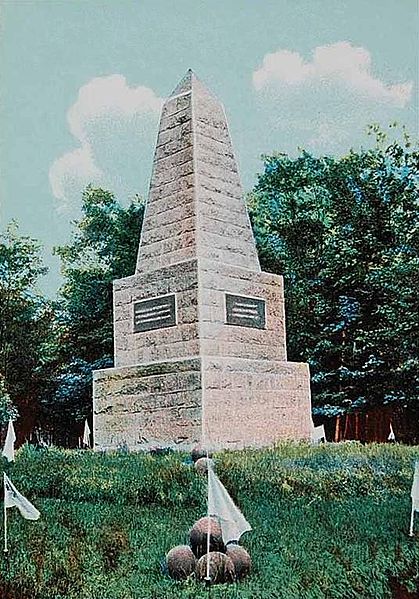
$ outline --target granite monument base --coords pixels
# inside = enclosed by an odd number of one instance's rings
[[[123,447],[131,451],[162,447],[184,450],[189,450],[206,439],[210,449],[239,449],[247,446],[260,447],[272,445],[280,439],[304,440],[310,437],[310,421],[306,416],[310,407],[308,368],[306,364],[237,358],[201,357],[95,371],[94,380],[95,450],[108,450]],[[307,406],[301,406],[301,396],[307,397]]]

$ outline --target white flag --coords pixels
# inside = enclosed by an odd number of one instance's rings
[[[90,429],[88,425],[87,419],[86,418],[85,422],[83,438],[83,444],[86,446],[90,447]]]
[[[22,516],[26,519],[32,520],[36,520],[40,517],[40,512],[20,493],[19,493],[5,473],[4,474],[4,500],[6,508],[10,508],[16,506],[19,510]]]
[[[394,432],[392,426],[391,422],[390,425],[390,432],[388,437],[388,441],[394,441],[396,440]]]
[[[15,457],[14,454],[14,444],[16,440],[16,437],[14,429],[12,420],[10,419],[8,424],[8,428],[2,455],[7,458],[8,462],[14,461]]]
[[[221,527],[223,540],[226,545],[231,541],[238,541],[244,532],[252,530],[250,525],[236,506],[223,485],[210,466],[208,469],[208,515],[218,517]]]
[[[418,460],[415,464],[415,471],[414,476],[411,493],[412,505],[412,509],[415,511],[419,511],[419,462]]]
[[[313,426],[311,434],[311,439],[312,443],[319,443],[322,439],[326,440],[324,425],[322,425],[315,427]]]

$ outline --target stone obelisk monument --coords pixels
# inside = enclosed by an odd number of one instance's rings
[[[151,181],[135,275],[114,282],[115,367],[94,372],[94,443],[96,449],[111,449],[123,445],[133,450],[168,446],[186,449],[204,441],[214,449],[269,445],[283,438],[309,439],[311,428],[309,371],[307,364],[287,362],[286,353],[283,286],[282,277],[261,271],[223,108],[192,71],[188,72],[163,105]]]

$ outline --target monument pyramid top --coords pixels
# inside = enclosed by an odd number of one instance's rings
[[[149,193],[138,255],[136,273],[153,270],[195,258],[203,258],[256,271],[260,270],[255,244],[243,197],[242,189],[223,107],[216,97],[205,87],[192,70],[188,70],[163,105],[158,133]]]
[[[201,94],[210,98],[221,107],[223,107],[222,103],[218,100],[214,94],[209,90],[192,69],[189,69],[165,101],[168,101],[179,96],[186,95],[193,92],[194,97]]]
[[[184,76],[176,86],[168,98],[172,98],[179,95],[188,93],[192,91],[193,86],[197,83],[202,84],[192,69],[188,69],[188,70]]]

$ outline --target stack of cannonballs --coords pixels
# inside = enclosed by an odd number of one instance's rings
[[[229,543],[226,547],[223,542],[221,526],[215,517],[203,517],[194,524],[189,533],[189,545],[180,545],[171,549],[166,556],[167,569],[171,578],[178,580],[182,580],[194,575],[197,580],[213,584],[234,582],[242,579],[251,571],[251,558],[247,551],[241,546],[235,543]],[[199,450],[193,450],[192,455],[197,472],[203,474],[207,472],[208,461]],[[209,529],[209,559],[207,559],[208,535]],[[210,458],[209,462],[212,468],[214,464]]]

